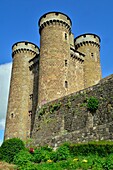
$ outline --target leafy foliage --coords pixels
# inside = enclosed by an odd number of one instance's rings
[[[113,168],[113,154],[112,154],[108,155],[108,156],[106,160],[103,165],[103,168],[107,170],[112,170]]]
[[[45,162],[50,159],[52,150],[50,147],[44,146],[45,147],[41,147],[35,150],[33,154],[34,158],[34,162],[36,163]]]
[[[16,154],[14,158],[13,163],[17,165],[23,165],[24,163],[24,165],[29,163],[30,161],[34,161],[34,159],[32,155],[33,154],[31,154],[27,151],[23,150],[21,151],[17,154]]]
[[[95,170],[112,170],[113,168],[112,166],[113,154],[108,155],[110,156],[104,157],[100,157],[97,155],[84,156],[80,156],[80,155],[76,158],[74,158],[72,157],[65,160],[60,161],[56,162],[48,163],[50,162],[43,162],[42,164],[42,162],[38,164],[34,164],[31,162],[28,163],[19,167],[20,170],[29,170],[27,169],[32,170],[62,170],[67,169],[72,170],[77,169],[86,170],[90,169]]]
[[[46,109],[47,109],[45,105],[43,106],[42,106],[40,110],[38,112],[39,117],[44,115],[46,111]]]
[[[54,103],[49,106],[49,111],[51,114],[55,111],[58,111],[59,110],[61,106],[61,102],[57,102],[59,103]]]
[[[101,141],[97,142],[93,141],[88,143],[75,144],[71,144],[70,147],[70,151],[74,156],[77,155],[81,155],[86,156],[91,154],[93,155],[106,156],[112,153],[113,153],[113,142],[107,141],[108,142],[104,141]]]
[[[9,139],[3,142],[3,144],[2,144],[0,149],[1,157],[2,160],[6,160],[4,161],[11,163],[9,162],[13,162],[14,157],[18,152],[19,154],[20,150],[24,150],[25,148],[23,141],[17,138],[11,138],[13,139]]]
[[[98,108],[99,103],[98,99],[92,96],[92,97],[89,98],[87,102],[87,107],[91,112],[95,112]]]
[[[97,142],[93,141],[92,142],[79,144],[75,144],[65,143],[62,145],[55,151],[51,148],[47,146],[41,147],[33,150],[35,151],[31,153],[30,154],[29,150],[22,150],[15,155],[14,158],[13,162],[17,165],[19,170],[62,170],[67,169],[71,170],[78,169],[85,170],[89,169],[96,170],[101,170],[106,169],[104,170],[109,170],[113,169],[113,142],[109,141],[101,141]]]
[[[35,164],[31,162],[27,162],[26,164],[18,165],[18,169],[21,170],[39,170],[38,166]]]
[[[65,160],[69,158],[70,157],[70,153],[69,148],[65,145],[61,145],[56,151],[52,152],[51,157],[52,160],[56,162],[57,161]]]
[[[58,111],[59,110],[61,106],[61,102],[56,102],[58,103],[53,103],[47,107],[46,105],[42,106],[40,110],[38,112],[39,117],[42,116],[47,112],[51,113],[51,115],[54,111]]]

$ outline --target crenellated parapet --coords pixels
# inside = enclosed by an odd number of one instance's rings
[[[74,50],[73,48],[70,48],[70,53],[71,57],[77,59],[79,61],[83,62],[84,60],[85,55],[84,54]]]
[[[12,58],[15,54],[20,53],[30,53],[32,55],[38,55],[39,54],[39,50],[38,46],[37,46],[34,44],[30,42],[20,41],[22,42],[19,42],[15,43],[12,47]]]
[[[39,31],[41,34],[41,30],[47,26],[53,25],[57,25],[62,26],[69,30],[70,33],[71,31],[71,27],[72,23],[69,17],[66,15],[62,13],[58,12],[51,12],[44,14],[39,20],[39,27],[40,27]]]
[[[79,36],[75,38],[74,42],[75,44],[75,48],[76,50],[82,46],[86,46],[91,45],[89,46],[94,46],[100,49],[100,41],[101,41],[99,36],[98,36],[94,34],[88,33],[89,34],[84,34]]]

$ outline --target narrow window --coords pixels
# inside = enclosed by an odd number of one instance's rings
[[[67,34],[65,32],[65,40],[67,40]]]
[[[95,54],[91,53],[92,58],[95,56],[93,55]]]
[[[12,114],[11,112],[11,118],[15,117],[14,116],[13,112]]]
[[[32,112],[33,111],[29,110],[29,116],[32,116]]]
[[[33,94],[31,94],[29,96],[31,101],[32,97],[33,99]]]
[[[69,82],[65,81],[65,88],[68,88],[68,83]]]
[[[65,60],[65,66],[67,66],[67,60]]]

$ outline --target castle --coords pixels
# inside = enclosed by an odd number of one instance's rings
[[[73,93],[97,84],[101,79],[100,52],[100,40],[99,36],[90,33],[81,35],[74,39],[74,35],[71,31],[72,22],[70,18],[66,15],[60,12],[50,12],[43,15],[39,20],[40,48],[33,43],[24,41],[15,43],[12,47],[12,53],[13,63],[11,81],[10,86],[10,90],[7,115],[6,119],[5,138],[6,139],[14,137],[18,137],[24,140],[31,137],[31,132],[33,128],[33,124],[37,108],[41,108],[45,104]]]

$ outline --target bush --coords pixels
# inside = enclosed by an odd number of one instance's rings
[[[51,160],[55,162],[57,161],[64,160],[65,160],[70,157],[69,147],[65,145],[61,145],[56,151],[53,151],[51,148],[47,147],[42,147],[38,149],[35,150],[33,154],[35,164],[36,163],[45,162],[49,160]]]
[[[76,144],[72,144],[70,145],[70,149],[69,149],[71,153],[75,156],[76,155],[82,155],[86,156],[91,154],[95,155],[96,154],[100,156],[106,156],[112,153],[113,153],[113,142],[104,141],[101,141],[97,142],[92,142],[86,143]]]
[[[35,150],[33,154],[35,164],[36,163],[44,162],[50,159],[52,150],[51,148],[47,146],[44,146],[40,148]]]
[[[21,151],[17,154],[15,156],[13,162],[14,164],[18,165],[22,166],[20,165],[25,165],[29,163],[31,161],[33,161],[33,157],[32,154],[31,154],[27,151],[23,150]]]
[[[69,158],[70,156],[70,152],[68,146],[67,147],[64,143],[64,145],[62,145],[55,151],[53,151],[50,158],[54,161],[56,162],[57,161],[65,160]]]
[[[38,170],[40,169],[36,166],[38,165],[36,165],[31,162],[27,162],[27,163],[17,167],[19,168],[17,169],[22,170]],[[41,168],[41,170],[42,170],[42,169]]]
[[[0,149],[1,155],[1,159],[9,163],[13,162],[14,157],[16,154],[20,152],[20,150],[24,150],[25,149],[25,145],[24,145],[23,141],[17,138],[11,138],[13,139],[9,139],[3,142],[3,144],[2,144]]]
[[[107,158],[103,166],[104,169],[107,170],[112,170],[113,168],[113,154],[110,154]]]
[[[98,99],[92,96],[92,97],[89,98],[87,102],[87,107],[91,112],[95,112],[98,108],[99,103]]]

